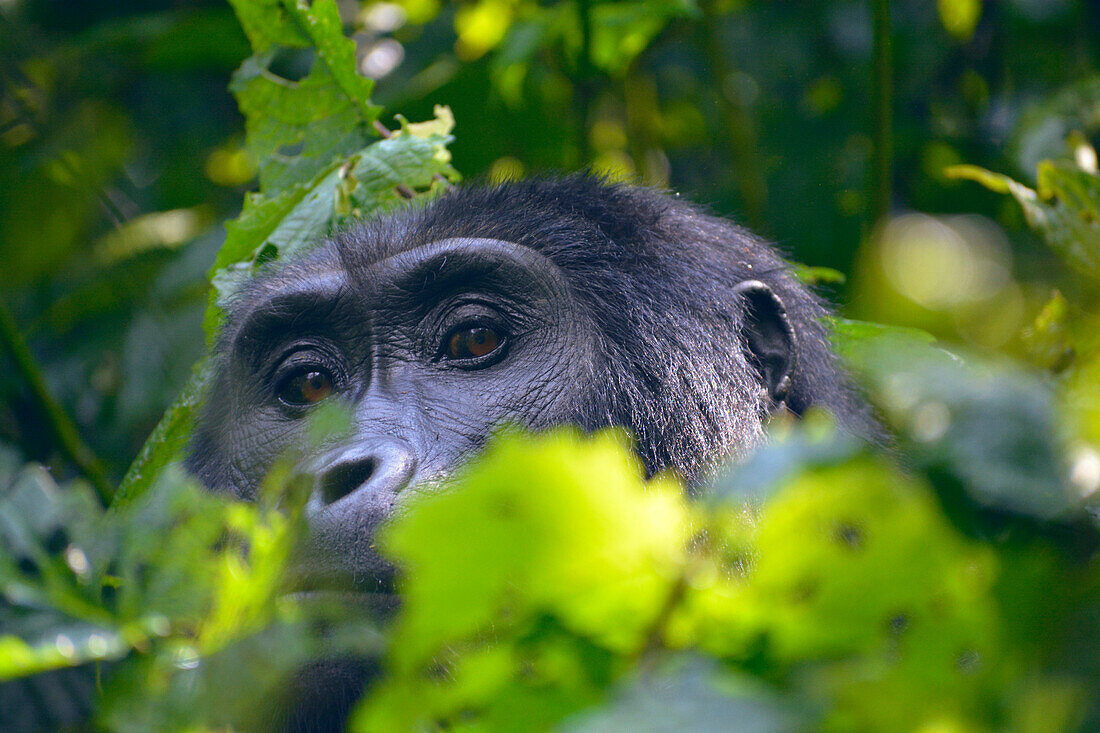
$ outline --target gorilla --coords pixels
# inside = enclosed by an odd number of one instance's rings
[[[691,490],[725,461],[742,457],[763,439],[765,418],[782,409],[799,415],[815,404],[832,412],[850,431],[874,433],[874,421],[839,369],[821,321],[828,311],[790,272],[774,249],[744,229],[667,194],[582,175],[460,188],[432,201],[342,230],[298,260],[281,264],[255,280],[232,302],[216,353],[216,377],[192,442],[188,466],[209,488],[251,499],[272,462],[302,441],[311,410],[326,400],[340,400],[352,414],[351,436],[311,457],[316,483],[309,505],[311,556],[325,572],[344,573],[365,594],[390,592],[393,572],[372,548],[373,533],[401,501],[404,489],[437,483],[482,445],[494,429],[507,423],[535,430],[568,423],[589,431],[609,426],[626,427],[648,472],[674,470]]]

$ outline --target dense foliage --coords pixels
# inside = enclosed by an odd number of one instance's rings
[[[459,2],[350,3],[242,0],[198,10],[137,8],[122,18],[28,1],[2,10],[5,88],[0,93],[0,230],[6,274],[0,321],[10,378],[0,389],[0,727],[76,725],[113,730],[264,728],[263,705],[306,660],[351,653],[384,657],[386,674],[353,714],[355,730],[898,730],[1090,730],[1100,725],[1100,593],[1096,492],[1100,485],[1100,187],[1094,143],[1100,128],[1100,35],[1092,6],[1065,1],[894,3],[892,25],[872,22],[890,3],[808,3],[803,15],[756,2]],[[201,348],[217,334],[220,304],[253,272],[314,242],[345,221],[441,191],[457,179],[459,170],[503,177],[529,167],[591,165],[609,174],[695,190],[790,243],[804,278],[837,286],[849,271],[855,314],[893,325],[836,319],[834,342],[897,439],[888,446],[866,446],[835,431],[827,414],[772,423],[772,443],[689,498],[672,475],[645,480],[624,434],[502,434],[443,491],[423,495],[384,533],[383,548],[402,568],[403,611],[390,628],[341,601],[288,594],[289,563],[310,481],[287,455],[255,504],[205,494],[176,466],[207,383]],[[315,439],[340,431],[344,417],[336,408],[315,415]],[[425,122],[381,124],[380,99]],[[245,120],[241,131],[218,86],[238,63],[229,85]],[[183,390],[138,453],[135,446],[176,390]],[[243,209],[218,232],[246,187]]]

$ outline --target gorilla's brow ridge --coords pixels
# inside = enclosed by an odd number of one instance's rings
[[[278,293],[260,303],[245,315],[233,340],[233,349],[250,361],[255,361],[262,356],[262,345],[286,339],[288,335],[310,331],[332,331],[341,320],[335,316],[350,292],[346,284],[342,284],[328,292],[310,289],[301,289],[292,293]]]

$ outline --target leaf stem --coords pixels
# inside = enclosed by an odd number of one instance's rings
[[[45,418],[49,429],[63,453],[94,486],[103,505],[109,505],[113,492],[113,488],[100,461],[80,437],[76,425],[49,391],[41,369],[35,360],[6,303],[0,301],[0,341],[13,359],[18,372],[29,388],[34,399]]]

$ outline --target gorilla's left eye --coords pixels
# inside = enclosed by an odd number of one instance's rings
[[[318,403],[331,395],[334,389],[334,382],[331,374],[321,367],[307,366],[296,370],[281,380],[276,390],[278,398],[286,404],[297,407],[306,406]]]
[[[490,355],[501,347],[503,339],[493,328],[481,325],[469,325],[460,327],[451,333],[446,340],[446,354],[449,359],[464,360],[476,359]]]

